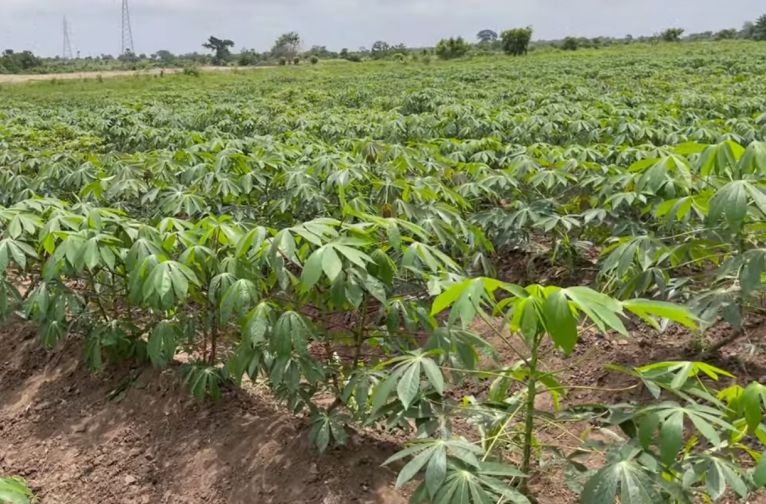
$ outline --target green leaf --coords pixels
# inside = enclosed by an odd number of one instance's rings
[[[664,421],[660,430],[660,435],[659,444],[661,459],[664,464],[669,465],[674,462],[683,445],[683,427],[684,415],[682,411],[678,411],[670,414]]]
[[[635,314],[645,321],[656,327],[656,323],[651,318],[651,316],[657,316],[675,322],[692,329],[696,329],[698,325],[698,319],[686,307],[667,302],[641,299],[635,299],[622,302],[623,306],[629,311]]]
[[[543,303],[543,307],[544,323],[548,333],[553,341],[567,354],[573,350],[577,342],[578,337],[577,326],[577,322],[570,309],[569,304],[564,291],[559,290],[548,296]]]
[[[326,247],[322,256],[322,268],[325,274],[332,283],[338,276],[342,270],[342,262],[332,246]]]
[[[602,467],[586,484],[581,497],[581,502],[589,504],[615,504],[619,496],[619,504],[655,504],[662,502],[659,498],[653,483],[641,467],[632,461],[626,460]]]
[[[441,371],[435,362],[429,358],[423,358],[421,361],[425,374],[431,384],[439,395],[444,395],[444,379]]]
[[[756,485],[761,488],[766,487],[766,451],[761,456],[759,461],[753,473],[753,480]]]
[[[396,488],[400,488],[409,481],[416,476],[429,460],[437,448],[432,446],[420,453],[411,460],[403,467],[398,476],[396,482]]]
[[[396,385],[398,376],[397,374],[392,374],[382,381],[378,383],[374,390],[371,402],[371,414],[375,414],[378,410],[384,406],[388,400]]]
[[[31,501],[32,493],[23,479],[19,478],[0,478],[0,502],[11,504],[29,504]]]
[[[319,280],[321,278],[322,272],[323,255],[326,248],[322,247],[313,252],[306,261],[303,267],[301,278],[301,283],[304,289],[307,290],[311,289]]]
[[[440,487],[443,483],[446,477],[447,471],[447,456],[446,449],[442,446],[437,446],[427,465],[425,477],[425,482],[430,495],[435,496]]]
[[[397,393],[399,398],[405,409],[409,407],[417,396],[420,390],[420,361],[415,361],[407,367],[406,371],[403,374],[397,386]]]
[[[752,433],[759,426],[762,420],[762,410],[761,397],[763,386],[756,382],[753,382],[745,388],[742,398],[742,403],[744,410],[745,418],[749,429]]]

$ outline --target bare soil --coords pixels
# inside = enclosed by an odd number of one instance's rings
[[[163,74],[174,74],[183,72],[182,68],[169,68],[163,69],[156,68],[144,70],[128,71],[127,70],[61,73],[37,74],[0,74],[0,84],[7,83],[22,83],[34,81],[59,80],[84,80],[102,78],[109,78],[139,76],[151,76]],[[248,67],[244,68],[240,67],[212,66],[206,66],[199,69],[204,72],[215,72],[239,70],[254,70],[268,68],[270,67]]]
[[[0,329],[3,353],[0,359],[0,474],[25,476],[43,504],[97,503],[152,504],[350,503],[399,504],[406,500],[393,489],[394,472],[379,465],[398,448],[390,443],[363,435],[353,435],[348,447],[321,455],[309,446],[305,419],[293,417],[255,390],[227,390],[220,401],[200,403],[179,387],[178,375],[173,369],[162,372],[121,369],[95,376],[84,368],[77,345],[68,344],[61,352],[47,352],[40,347],[33,327],[16,321]]]
[[[16,321],[0,329],[3,353],[0,359],[0,474],[25,476],[44,504],[95,503],[197,504],[294,503],[344,504],[348,503],[403,504],[407,499],[392,488],[396,473],[379,464],[396,451],[404,438],[376,433],[354,434],[348,447],[320,455],[308,444],[308,422],[283,410],[255,386],[226,391],[220,402],[197,402],[180,386],[177,372],[112,368],[97,376],[85,370],[78,347],[70,342],[61,351],[47,352],[40,347],[33,326]],[[604,369],[609,362],[629,367],[665,360],[695,359],[694,335],[676,328],[663,334],[637,329],[626,339],[585,330],[575,354],[566,360],[552,348],[546,349],[541,365],[548,370],[557,370],[563,386],[575,386],[561,402],[565,406],[649,399],[632,378]],[[710,362],[735,374],[743,385],[754,379],[766,383],[766,324],[753,320],[742,338],[725,348]],[[565,486],[566,472],[543,453],[542,466],[529,483],[538,503],[577,504],[577,495]],[[558,426],[538,425],[538,441],[567,455],[580,447],[579,440],[600,435],[587,422]],[[504,362],[514,362],[516,355],[486,327],[474,327],[498,348]],[[489,382],[470,385],[456,395],[483,395]],[[723,324],[708,332],[708,345],[731,332]],[[541,410],[552,410],[551,397],[541,394],[537,406]],[[751,504],[766,504],[766,494],[751,496]],[[581,462],[593,467],[603,462],[595,456]],[[459,433],[471,436],[471,430],[456,426]]]

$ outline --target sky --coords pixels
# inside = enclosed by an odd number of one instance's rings
[[[736,27],[766,12],[764,0],[294,0],[129,0],[136,53],[150,54],[164,48],[178,54],[204,50],[200,45],[211,35],[234,40],[237,49],[250,48],[265,52],[282,32],[296,31],[301,34],[305,47],[324,45],[331,49],[370,47],[375,40],[383,40],[393,44],[402,42],[411,47],[433,46],[439,38],[460,35],[472,41],[481,29],[500,31],[511,27],[531,25],[535,31],[534,39],[557,39],[569,35],[593,37],[600,36],[650,35],[670,26],[684,27],[689,33]],[[74,47],[82,56],[119,53],[121,37],[121,0],[0,0],[0,49],[29,50],[44,56],[60,55],[63,44],[63,16],[68,18]]]

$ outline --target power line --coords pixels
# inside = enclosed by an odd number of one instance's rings
[[[67,20],[66,15],[63,18],[63,48],[62,55],[63,59],[72,59],[74,55],[72,47],[70,29]]]
[[[121,54],[131,53],[135,53],[134,46],[133,36],[132,32],[128,0],[122,0],[122,27],[121,50]]]

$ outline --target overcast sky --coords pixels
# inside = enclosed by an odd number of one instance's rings
[[[695,32],[740,26],[766,12],[765,0],[130,0],[135,47],[137,53],[151,53],[164,48],[178,53],[202,51],[201,44],[210,34],[235,40],[237,50],[243,47],[267,50],[281,32],[296,30],[302,35],[305,46],[324,45],[331,49],[368,47],[376,40],[419,46],[432,45],[443,36],[461,35],[473,40],[478,31],[485,28],[500,30],[514,26],[533,25],[536,38],[549,39],[568,35],[597,36],[649,35],[669,26],[679,26]],[[0,0],[0,48],[29,49],[41,55],[61,54],[62,48],[62,19],[65,14],[71,26],[73,46],[84,56],[120,52],[120,0]]]

